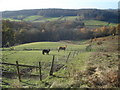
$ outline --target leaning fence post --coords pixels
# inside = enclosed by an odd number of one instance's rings
[[[66,64],[68,60],[71,53],[72,52],[69,52],[66,62]]]
[[[21,78],[20,74],[18,61],[16,61],[17,72],[19,81],[21,82]]]
[[[79,51],[77,51],[77,56],[79,53]]]
[[[39,72],[40,76],[39,74],[40,80],[41,82],[42,80],[41,69],[41,62],[39,62]]]
[[[52,63],[49,75],[51,75],[49,76],[53,75],[53,71],[54,61],[55,55],[53,55]]]
[[[73,58],[75,55],[76,51],[73,52]]]

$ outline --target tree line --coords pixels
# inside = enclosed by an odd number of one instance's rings
[[[52,41],[69,40],[77,40],[90,39],[95,37],[99,37],[111,35],[117,35],[120,28],[120,23],[119,25],[115,27],[116,26],[105,26],[94,29],[90,29],[85,26],[85,24],[80,20],[76,19],[72,21],[65,21],[67,20],[59,21],[44,22],[40,23],[24,22],[18,22],[6,20],[2,20],[2,47],[7,47],[19,44],[34,42],[47,41]]]

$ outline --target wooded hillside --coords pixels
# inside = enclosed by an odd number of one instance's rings
[[[13,46],[14,45],[18,44],[34,42],[47,41],[52,41],[69,40],[76,40],[91,39],[91,38],[107,36],[112,35],[117,35],[118,33],[118,28],[120,28],[120,25],[116,26],[105,26],[99,27],[92,29],[86,27],[84,23],[80,20],[68,21],[53,21],[45,23],[40,23],[22,22],[16,22],[12,21],[12,22],[8,20],[3,20],[2,33],[3,40],[2,41],[3,47]]]
[[[93,19],[105,21],[114,23],[118,23],[118,10],[114,10],[113,8],[113,10],[109,9],[108,10],[92,9],[34,9],[32,10],[27,10],[11,11],[6,11],[2,12],[3,18],[9,18],[19,20],[23,20],[27,17],[32,16],[36,16],[34,15],[38,16],[51,17],[57,17],[72,16],[79,16],[81,20],[82,19]]]

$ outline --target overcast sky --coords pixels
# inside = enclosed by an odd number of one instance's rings
[[[34,9],[49,8],[56,8],[71,9],[77,9],[86,8],[90,8],[105,9],[116,9],[118,8],[118,4],[119,0],[0,0],[0,11],[11,10],[15,10],[30,9]]]

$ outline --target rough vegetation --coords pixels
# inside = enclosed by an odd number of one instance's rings
[[[116,36],[108,36],[110,37],[98,38],[94,42],[90,43],[91,45],[91,49],[92,47],[91,52],[93,49],[93,53],[91,53],[90,57],[87,59],[86,64],[86,69],[83,71],[78,71],[75,73],[74,74],[73,78],[76,78],[76,80],[80,80],[81,81],[80,79],[84,79],[82,81],[82,85],[83,83],[87,86],[84,87],[97,88],[113,88],[120,87],[119,80],[119,73],[120,75],[118,67],[119,66],[118,49],[118,38],[120,37]],[[95,45],[100,41],[101,41],[103,46],[102,49],[100,44],[97,45]],[[94,48],[98,50],[95,51],[94,53]],[[103,50],[101,50],[97,49],[100,48]],[[81,82],[76,83],[78,84]],[[82,87],[80,86],[79,86],[77,87]],[[78,75],[75,75],[76,74]]]

